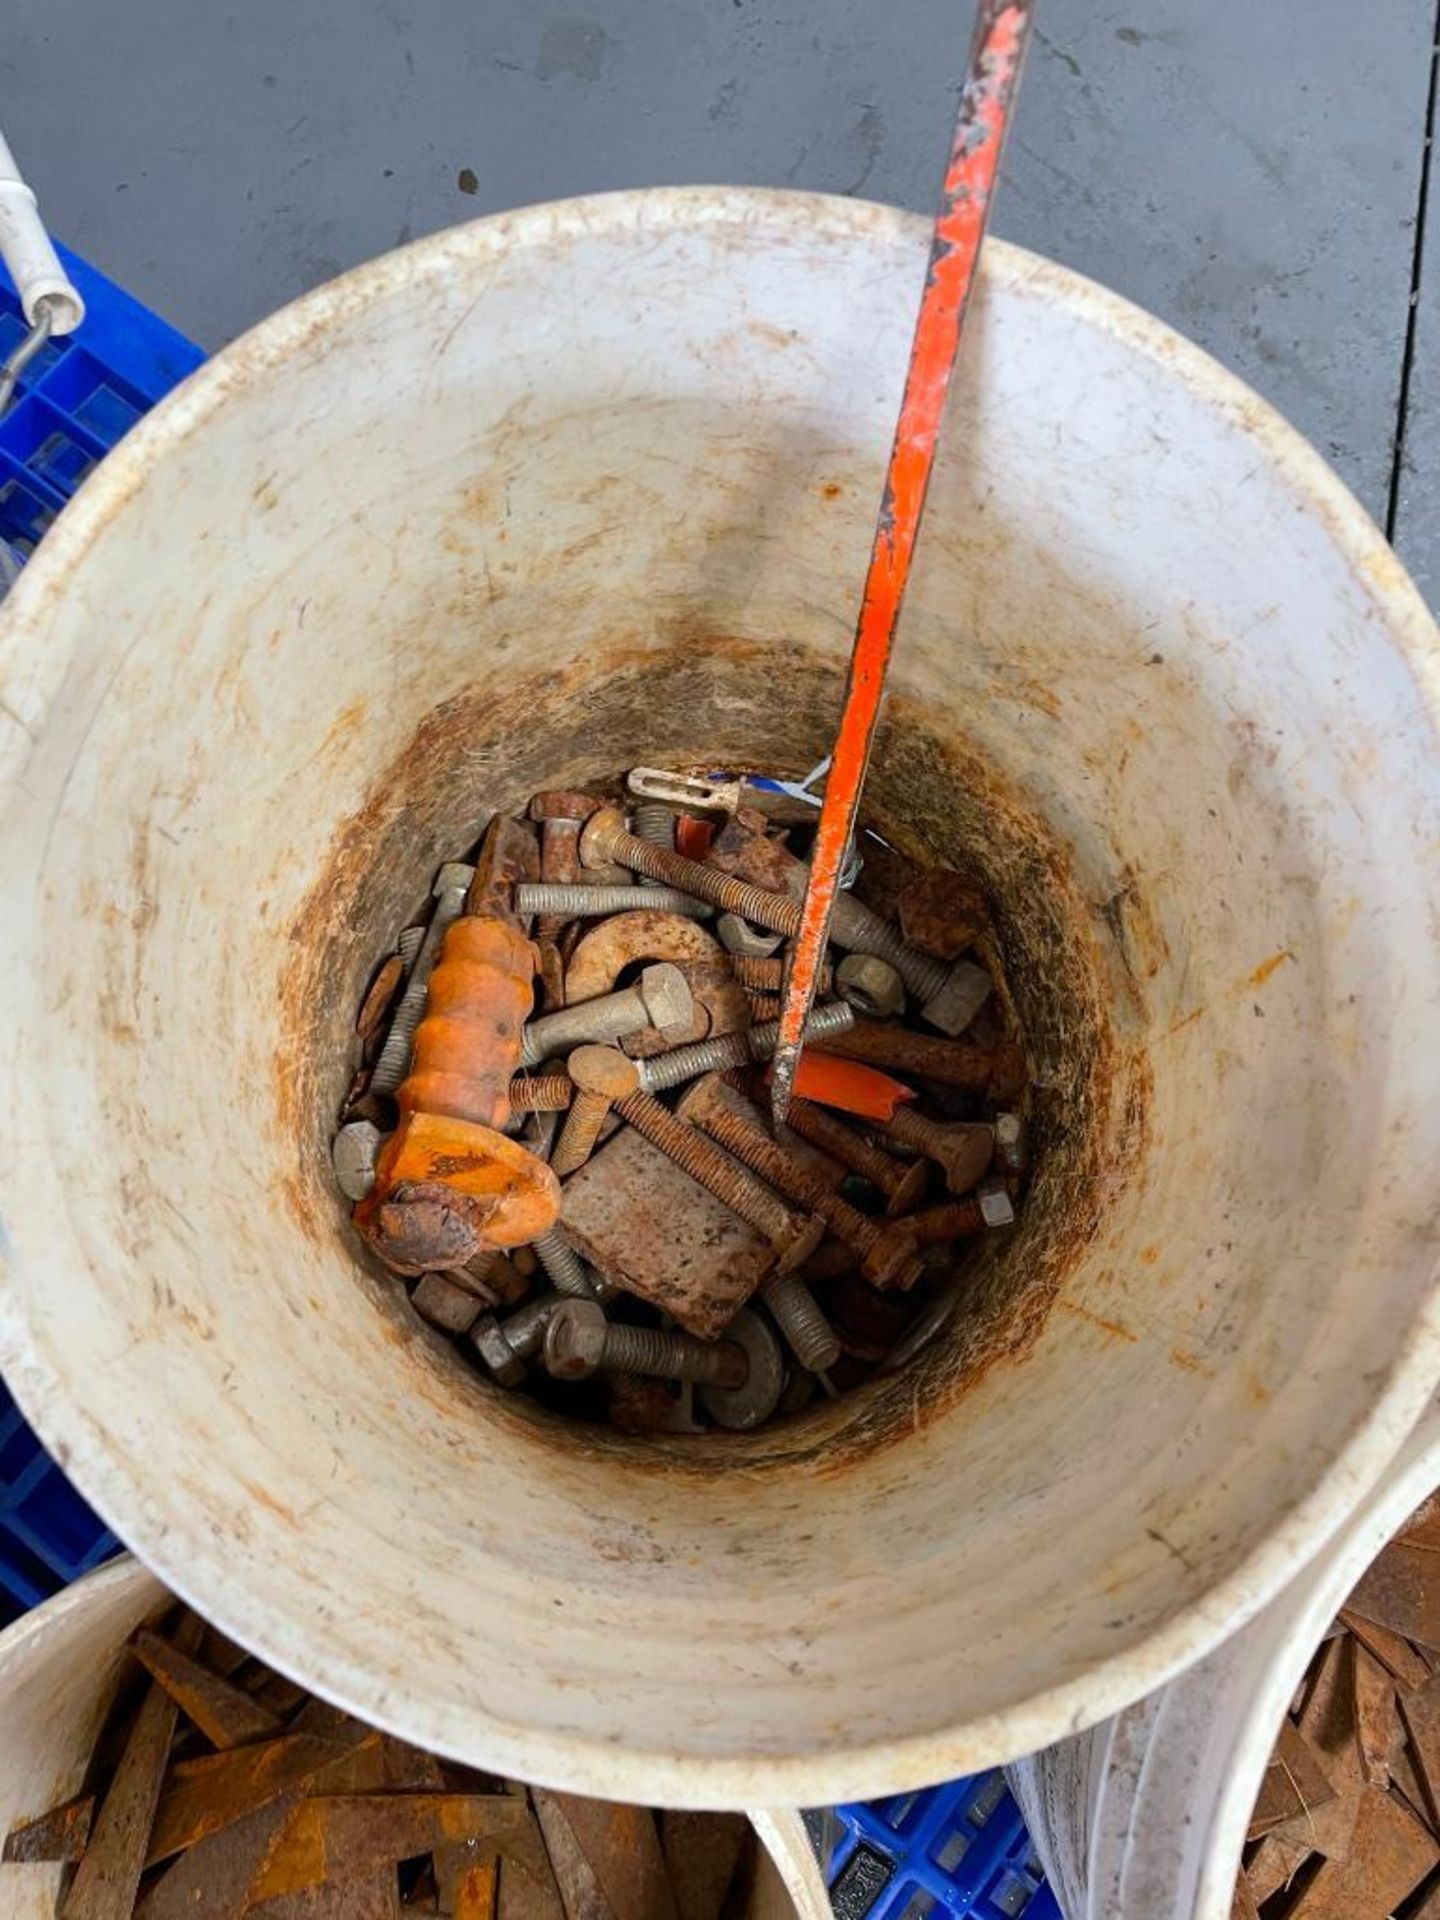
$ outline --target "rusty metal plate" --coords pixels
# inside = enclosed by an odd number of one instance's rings
[[[659,1814],[661,1841],[680,1920],[719,1920],[726,1897],[750,1841],[751,1825],[743,1815],[671,1810]]]
[[[1247,1831],[1247,1841],[1253,1841],[1298,1815],[1307,1816],[1337,1796],[1316,1754],[1295,1727],[1287,1720],[1282,1727],[1260,1788]]]
[[[536,1792],[535,1805],[568,1920],[679,1920],[654,1818],[648,1808],[581,1798],[577,1796]]]
[[[1388,1915],[1420,1882],[1440,1858],[1440,1846],[1396,1797],[1374,1787],[1365,1789],[1348,1858],[1344,1861],[1324,1860],[1314,1878],[1288,1911],[1287,1920],[1356,1920],[1356,1915]]]
[[[901,932],[907,943],[941,960],[950,961],[962,957],[986,931],[990,923],[989,907],[982,889],[959,874],[941,867],[922,870],[906,883],[898,897],[897,910]]]
[[[1390,1544],[1363,1575],[1347,1600],[1347,1610],[1433,1650],[1440,1651],[1440,1553],[1399,1539]]]
[[[1393,1680],[1373,1655],[1357,1643],[1354,1652],[1355,1708],[1361,1768],[1368,1783],[1383,1788],[1389,1785],[1389,1755],[1398,1731],[1398,1721]]]
[[[717,1338],[772,1268],[775,1256],[767,1241],[631,1128],[625,1127],[567,1181],[564,1192],[562,1224],[576,1250],[614,1284],[670,1314],[680,1326],[702,1338]]]
[[[94,1795],[82,1795],[15,1826],[6,1837],[3,1852],[3,1863],[74,1862],[83,1855],[91,1830],[95,1806]]]
[[[149,1629],[141,1629],[132,1640],[132,1650],[178,1707],[217,1748],[227,1748],[280,1731],[282,1724],[278,1717],[231,1682],[216,1675]]]
[[[1399,1710],[1409,1736],[1411,1752],[1424,1796],[1424,1807],[1433,1820],[1440,1821],[1440,1678],[1436,1678],[1425,1688],[1400,1697]]]
[[[208,1834],[245,1817],[284,1794],[325,1777],[327,1767],[347,1755],[347,1748],[330,1740],[302,1734],[285,1734],[278,1738],[180,1762],[171,1769],[149,1839],[145,1865],[149,1866],[196,1844]],[[369,1735],[378,1763],[381,1735]]]
[[[1431,1677],[1431,1669],[1405,1638],[1343,1608],[1338,1618],[1344,1627],[1382,1664],[1403,1689],[1413,1690],[1427,1686]]]
[[[152,1685],[139,1711],[122,1758],[106,1792],[87,1848],[60,1909],[61,1920],[130,1920],[176,1723],[176,1710],[171,1698],[157,1685]]]

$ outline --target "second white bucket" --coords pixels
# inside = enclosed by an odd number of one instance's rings
[[[1115,1718],[1006,1770],[1066,1920],[1229,1920],[1247,1827],[1282,1721],[1322,1635],[1362,1573],[1423,1499],[1440,1485],[1440,1407],[1439,1402],[1428,1410],[1398,1458],[1351,1524],[1249,1626],[1200,1664]]]
[[[916,1369],[768,1433],[661,1446],[575,1431],[487,1385],[360,1262],[327,1166],[360,990],[376,957],[492,810],[640,764],[813,766],[830,741],[926,252],[925,223],[875,205],[695,189],[537,208],[425,240],[322,289],[219,355],[131,434],[60,519],[5,605],[0,633],[0,886],[4,899],[0,1355],[16,1396],[97,1509],[181,1594],[272,1663],[408,1738],[501,1772],[610,1797],[717,1805],[822,1804],[980,1770],[1113,1712],[1216,1645],[1338,1527],[1401,1444],[1435,1378],[1440,767],[1435,629],[1380,535],[1311,450],[1253,396],[1167,329],[1069,272],[999,244],[989,249],[934,487],[870,790],[875,816],[898,846],[978,868],[995,897],[1037,1075],[1037,1178],[1016,1232],[991,1237],[963,1313]]]

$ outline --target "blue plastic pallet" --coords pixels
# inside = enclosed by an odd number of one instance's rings
[[[57,251],[86,305],[86,318],[76,333],[51,341],[21,377],[13,404],[0,421],[0,537],[22,561],[88,473],[150,407],[205,359],[203,351],[63,247]],[[26,324],[9,282],[0,273],[0,358],[6,357],[23,336]]]
[[[202,351],[64,247],[57,249],[86,306],[86,318],[76,333],[51,342],[22,375],[14,402],[0,420],[0,542],[22,563],[83,479],[150,407],[206,358]],[[120,1549],[120,1543],[89,1508],[52,1461],[0,1382],[0,1626],[20,1615]],[[0,270],[0,358],[7,356],[25,332],[23,314],[9,282]]]
[[[970,1920],[1061,1920],[1060,1909],[1038,1863],[1017,1805],[998,1770],[878,1802],[842,1805],[835,1810],[846,1832],[833,1850],[825,1875],[840,1912],[864,1912],[870,1920],[920,1920],[931,1913]],[[846,1899],[848,1889],[860,1899]]]

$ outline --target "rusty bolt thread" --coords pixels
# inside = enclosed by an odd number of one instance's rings
[[[651,1026],[651,1015],[643,983],[542,1016],[526,1025],[522,1037],[522,1063],[529,1067],[550,1056],[583,1043],[605,1044]]]
[[[943,1244],[953,1239],[974,1236],[993,1230],[991,1223],[986,1221],[979,1198],[965,1198],[929,1208],[908,1217],[904,1223],[922,1248]],[[996,1221],[995,1226],[1010,1223]]]
[[[807,1241],[806,1252],[812,1251],[816,1238],[808,1221],[688,1122],[679,1118],[646,1093],[637,1092],[616,1103],[616,1112],[700,1185],[761,1234],[777,1251],[786,1252]]]
[[[822,1108],[804,1100],[792,1099],[787,1121],[797,1135],[830,1154],[886,1195],[887,1201],[903,1203],[913,1201],[924,1182],[924,1170],[913,1163],[902,1162],[889,1155]]]
[[[552,916],[561,921],[574,918],[596,918],[639,909],[670,912],[698,920],[713,918],[714,907],[680,890],[663,886],[598,886],[582,884],[523,883],[515,889],[516,911]]]
[[[576,1089],[568,1077],[562,1073],[544,1075],[518,1075],[510,1082],[509,1097],[511,1107],[514,1112],[563,1112],[569,1108]]]
[[[768,1135],[758,1114],[752,1118],[733,1104],[740,1098],[711,1080],[694,1089],[687,1097],[685,1117],[743,1164],[793,1200],[818,1216],[835,1236],[861,1256],[871,1252],[886,1229],[885,1223],[866,1217],[834,1191],[815,1168],[787,1151]]]
[[[903,1104],[897,1106],[883,1130],[899,1144],[911,1148],[931,1159],[944,1170],[952,1193],[965,1192],[983,1177],[993,1156],[993,1128],[977,1123],[948,1123],[932,1120]],[[985,1146],[983,1159],[975,1150],[983,1135]]]
[[[596,1290],[584,1265],[574,1250],[563,1238],[557,1227],[552,1227],[531,1243],[550,1281],[558,1292],[569,1297],[592,1299],[596,1297]]]
[[[671,886],[793,939],[799,933],[802,909],[798,901],[735,879],[716,869],[688,859],[671,850],[652,845],[627,830],[618,812],[608,809],[591,817],[582,836],[581,856],[588,866],[611,859],[645,876]]]
[[[437,898],[435,909],[407,976],[406,982],[369,1082],[370,1092],[394,1095],[409,1071],[414,1035],[425,1012],[428,983],[449,926],[458,918],[465,905],[467,887],[455,886],[444,891]]]
[[[609,1371],[721,1386],[733,1390],[744,1386],[749,1374],[749,1361],[744,1349],[732,1341],[704,1342],[682,1332],[612,1324],[605,1327],[597,1366]],[[545,1330],[545,1363],[553,1372],[552,1358],[563,1345],[568,1331],[565,1305],[553,1313]]]
[[[824,1371],[836,1363],[842,1353],[839,1337],[822,1311],[806,1283],[794,1272],[776,1272],[768,1276],[759,1289],[761,1297],[799,1363],[810,1372]]]
[[[780,994],[746,990],[746,996],[751,1012],[752,1020],[759,1024],[765,1024],[778,1019],[781,1012],[782,1001]]]
[[[999,1098],[1010,1097],[1024,1085],[1026,1070],[1022,1050],[1008,1042],[991,1051],[962,1040],[923,1033],[896,1023],[867,1021],[852,1024],[824,1047],[825,1051],[892,1070]]]
[[[588,1161],[612,1106],[612,1100],[607,1094],[578,1089],[548,1163],[557,1177],[563,1178],[576,1171]]]
[[[779,1022],[768,1022],[743,1032],[726,1035],[674,1049],[668,1053],[639,1062],[642,1090],[651,1094],[675,1087],[706,1072],[723,1072],[769,1059],[778,1043]],[[806,1023],[805,1040],[817,1044],[848,1031],[855,1023],[854,1011],[844,1002],[815,1007]]]

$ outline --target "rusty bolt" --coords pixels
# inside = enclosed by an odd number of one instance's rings
[[[746,1348],[728,1340],[706,1343],[680,1332],[609,1324],[598,1301],[568,1300],[553,1312],[546,1327],[543,1348],[544,1364],[553,1377],[565,1380],[584,1379],[603,1367],[618,1372],[708,1383],[735,1388],[743,1386],[750,1368]]]
[[[668,962],[646,967],[635,986],[542,1016],[525,1027],[521,1055],[526,1066],[585,1042],[603,1044],[649,1026],[661,1031],[687,1027],[693,1018],[693,998],[687,978],[678,967]]]
[[[988,1050],[967,1042],[915,1031],[896,1022],[859,1022],[824,1044],[824,1050],[898,1072],[989,1095],[998,1100],[1013,1098],[1026,1084],[1026,1064],[1022,1049],[1009,1043]]]
[[[475,868],[455,861],[441,866],[432,889],[436,904],[429,926],[414,959],[370,1080],[370,1092],[394,1094],[409,1070],[413,1037],[425,1011],[428,980],[440,953],[446,931],[463,910]]]
[[[671,1112],[646,1093],[637,1091],[616,1104],[616,1112],[670,1159],[764,1237],[775,1250],[782,1270],[797,1266],[813,1252],[823,1234],[823,1221],[794,1212],[779,1196],[718,1147],[696,1127]]]
[[[922,1270],[914,1242],[898,1222],[886,1224],[866,1217],[831,1189],[822,1173],[772,1140],[757,1109],[715,1075],[708,1075],[688,1090],[678,1112],[747,1166],[818,1217],[830,1231],[860,1256],[863,1274],[877,1287],[910,1286]]]
[[[970,1026],[992,994],[993,982],[985,969],[968,960],[961,959],[953,963],[939,988],[922,1005],[922,1018],[948,1036],[957,1037]]]
[[[919,1152],[939,1165],[945,1173],[948,1190],[955,1195],[968,1193],[989,1169],[994,1151],[994,1128],[985,1123],[933,1121],[903,1104],[897,1107],[883,1130],[896,1143]]]
[[[723,947],[733,955],[756,958],[767,958],[775,955],[783,942],[783,936],[755,926],[734,912],[721,913],[716,925],[716,933]]]
[[[637,872],[691,894],[790,938],[798,934],[801,916],[800,902],[734,878],[713,867],[689,860],[671,850],[655,847],[628,831],[617,808],[605,808],[590,817],[581,833],[580,853],[583,864],[594,868],[613,860]]]
[[[729,964],[732,975],[744,988],[755,991],[777,993],[782,990],[784,983],[785,959],[778,954],[769,957],[732,954]],[[833,969],[827,961],[821,967],[817,985],[820,992],[827,993],[833,989]]]
[[[458,1335],[466,1333],[482,1312],[482,1302],[446,1274],[430,1271],[422,1276],[411,1294],[411,1303],[421,1318],[442,1331]]]
[[[562,1131],[549,1161],[553,1172],[562,1178],[575,1171],[588,1160],[614,1102],[637,1090],[640,1084],[637,1066],[617,1049],[587,1044],[570,1055],[567,1065],[569,1076],[577,1090]]]
[[[346,1198],[355,1201],[363,1199],[370,1191],[374,1183],[376,1158],[382,1137],[378,1129],[370,1121],[358,1120],[343,1125],[333,1138],[331,1151],[332,1163],[337,1183]]]
[[[1013,1224],[1015,1217],[1013,1205],[1003,1186],[998,1183],[987,1183],[976,1194],[922,1211],[910,1217],[906,1224],[922,1248],[942,1244],[955,1238],[972,1236]]]
[[[746,1431],[762,1424],[775,1412],[785,1385],[785,1370],[782,1353],[774,1335],[759,1316],[743,1308],[726,1328],[723,1345],[738,1345],[747,1359],[747,1374],[742,1384],[733,1387],[720,1382],[702,1385],[699,1396],[703,1407],[718,1424],[730,1430]]]
[[[509,1089],[509,1103],[513,1112],[563,1112],[569,1107],[575,1089],[567,1075],[560,1073],[543,1075],[519,1075],[512,1078]]]
[[[836,968],[836,986],[840,997],[864,1016],[883,1018],[901,1013],[905,1005],[905,986],[897,970],[888,962],[874,955],[863,953],[851,953]]]
[[[675,1087],[706,1072],[723,1072],[770,1058],[778,1043],[778,1020],[751,1027],[748,1031],[728,1034],[674,1049],[668,1053],[640,1062],[642,1092],[652,1093]],[[818,1044],[848,1031],[855,1023],[854,1010],[841,1001],[814,1008],[804,1029],[807,1042]]]
[[[531,818],[539,821],[541,830],[540,874],[543,883],[575,883],[582,877],[578,849],[582,822],[601,803],[592,796],[572,791],[556,790],[535,795],[529,810]],[[535,930],[537,939],[543,943],[553,942],[563,924],[564,916],[561,910],[521,905],[517,888],[516,912],[540,914]]]
[[[713,917],[714,906],[675,889],[661,886],[609,886],[574,884],[524,883],[515,889],[516,910],[522,913],[536,913],[564,918],[597,918],[633,910],[664,911],[699,920]]]
[[[923,1195],[928,1176],[925,1160],[900,1161],[885,1153],[824,1108],[807,1101],[792,1099],[787,1119],[788,1124],[798,1136],[831,1155],[885,1194],[887,1216],[903,1215],[913,1209]]]

